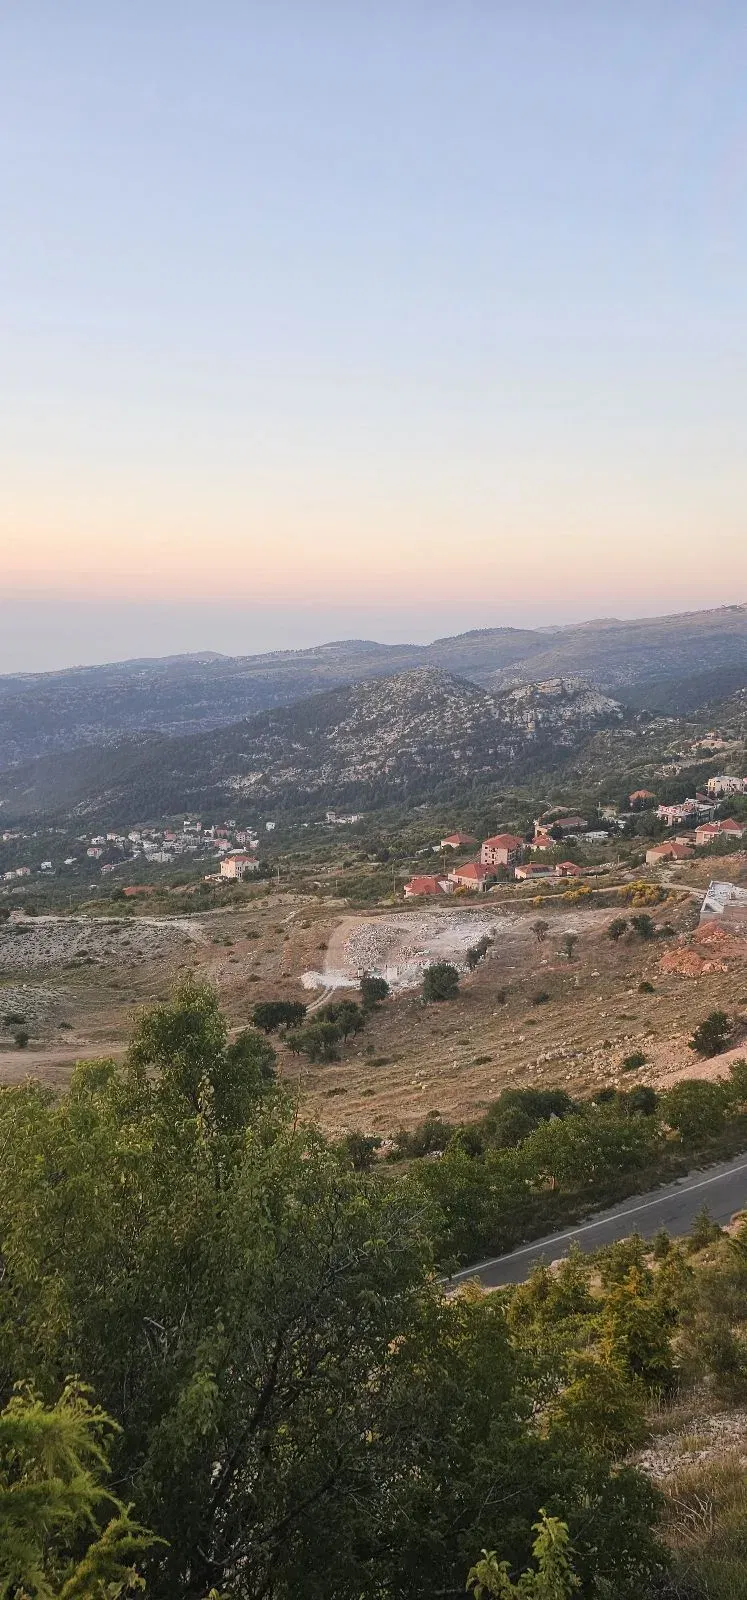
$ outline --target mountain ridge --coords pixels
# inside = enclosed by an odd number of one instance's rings
[[[253,714],[356,681],[369,681],[421,666],[435,666],[496,692],[533,681],[582,676],[598,689],[641,706],[674,703],[678,710],[688,710],[747,682],[747,606],[741,604],[653,618],[603,619],[543,629],[487,628],[435,639],[427,645],[383,644],[369,640],[339,640],[303,649],[237,657],[211,652],[136,660],[41,674],[11,674],[0,678],[0,771],[41,754],[121,741],[145,733],[184,736],[231,724]],[[687,684],[683,700],[675,691],[680,679]]]

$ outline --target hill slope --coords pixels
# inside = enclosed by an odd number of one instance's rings
[[[0,776],[0,797],[4,817],[30,817],[41,813],[103,818],[119,823],[191,809],[232,808],[242,802],[283,811],[330,805],[368,807],[437,796],[501,778],[515,763],[544,749],[572,749],[590,732],[620,721],[623,713],[617,703],[574,681],[523,686],[497,696],[434,668],[418,668],[396,676],[337,689],[258,715],[229,727],[183,739],[152,737],[110,748],[43,757]]]
[[[290,704],[305,696],[349,684],[388,676],[416,667],[433,667],[465,677],[494,692],[516,684],[582,676],[603,691],[639,706],[685,712],[747,684],[747,606],[734,606],[696,613],[630,621],[605,620],[551,630],[485,629],[419,646],[408,644],[388,646],[368,641],[343,641],[306,650],[240,657],[201,655],[128,662],[49,674],[0,677],[0,770],[45,752],[119,741],[143,733],[185,735],[232,724],[259,711]]]

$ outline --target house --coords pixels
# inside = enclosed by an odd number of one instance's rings
[[[554,876],[554,868],[548,863],[528,862],[523,864],[517,864],[514,869],[514,875],[517,880],[544,879]]]
[[[714,816],[715,806],[695,797],[689,797],[680,803],[672,805],[661,805],[657,807],[656,816],[669,827],[684,825],[693,826]]]
[[[550,850],[555,848],[557,842],[548,833],[540,832],[535,834],[532,844],[532,849],[539,851]]]
[[[725,796],[735,794],[747,794],[747,778],[742,778],[729,775],[718,775],[708,779],[706,786],[709,794],[715,797]]]
[[[724,836],[728,838],[741,839],[746,831],[745,826],[731,817],[722,821],[706,823],[697,827],[695,831],[695,843],[699,846],[709,844],[714,839],[720,836]]]
[[[428,896],[452,892],[447,880],[434,875],[415,875],[404,887],[404,895],[405,899],[422,896]]]
[[[103,850],[101,846],[97,845],[93,845],[88,848],[86,853],[89,858],[97,859],[103,854]]]
[[[594,830],[587,832],[584,836],[584,843],[591,844],[602,844],[608,842],[610,836],[608,831],[602,830]]]
[[[632,792],[628,798],[630,810],[632,811],[643,809],[656,801],[656,795],[647,789],[643,788]]]
[[[692,849],[690,845],[675,840],[671,840],[652,847],[646,853],[646,864],[654,865],[667,860],[675,861],[686,860],[692,858]]]
[[[490,869],[481,862],[471,862],[450,871],[448,875],[448,880],[455,888],[463,888],[482,893],[486,888],[488,879],[492,876]]]
[[[556,865],[555,870],[556,876],[564,878],[582,876],[582,869],[577,863],[566,861]]]
[[[741,918],[743,926],[747,916],[747,889],[735,885],[729,882],[711,881],[701,907],[700,920],[713,916],[725,917],[729,920]]]
[[[475,837],[462,833],[456,832],[440,840],[440,849],[450,848],[456,850],[475,846],[478,842]]]
[[[524,842],[522,838],[509,833],[503,833],[485,840],[482,844],[480,854],[480,861],[482,865],[511,867],[523,858]]]
[[[259,867],[259,861],[255,856],[246,853],[234,852],[222,858],[220,865],[220,875],[221,879],[240,880],[246,876],[257,871]]]
[[[561,834],[565,834],[586,831],[588,823],[585,818],[578,816],[560,816],[552,822],[551,826],[560,830]]]

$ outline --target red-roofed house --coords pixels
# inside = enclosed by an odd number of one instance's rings
[[[582,869],[577,863],[566,861],[556,865],[555,870],[557,876],[565,878],[572,877],[578,877],[582,875]]]
[[[486,840],[481,844],[480,860],[483,865],[490,866],[503,866],[510,867],[523,858],[524,842],[522,838],[508,833],[502,833]]]
[[[722,821],[707,823],[696,828],[694,836],[696,845],[701,846],[709,844],[714,839],[720,836],[739,838],[743,837],[745,826],[734,819],[729,818]]]
[[[527,862],[523,864],[517,864],[514,869],[514,875],[517,880],[544,879],[554,876],[554,868],[549,863]]]
[[[540,832],[535,834],[532,844],[532,849],[540,851],[554,849],[556,845],[556,841],[548,834],[544,832]]]
[[[436,895],[451,892],[451,888],[446,880],[433,875],[415,875],[404,887],[404,898]]]
[[[488,880],[492,874],[488,867],[479,862],[472,862],[456,868],[449,872],[449,883],[458,888],[465,888],[473,891],[482,892],[486,889]]]
[[[629,805],[631,810],[641,809],[645,807],[656,800],[657,796],[647,789],[639,789],[629,794]]]
[[[647,850],[645,859],[647,864],[655,864],[668,860],[677,861],[690,859],[693,851],[689,845],[673,840],[663,842]]]
[[[456,832],[440,840],[440,849],[451,848],[455,850],[470,847],[476,845],[478,841],[476,837]]]

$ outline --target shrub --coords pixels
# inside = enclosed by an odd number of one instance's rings
[[[715,1009],[696,1027],[688,1046],[704,1057],[711,1057],[721,1052],[725,1047],[731,1033],[731,1026],[727,1015],[723,1010]]]
[[[390,992],[390,987],[387,981],[381,977],[364,974],[360,981],[360,987],[361,1001],[364,1011],[372,1010],[375,1006],[386,999]]]
[[[540,990],[532,996],[532,1003],[536,1006],[549,1002],[551,998],[550,993],[545,990]]]
[[[718,1084],[693,1080],[682,1080],[666,1093],[663,1099],[663,1109],[667,1121],[685,1143],[696,1143],[705,1138],[716,1136],[724,1125],[726,1110],[726,1098],[723,1088]]]
[[[459,988],[459,975],[457,970],[452,964],[445,962],[439,962],[426,967],[424,974],[422,997],[425,1003],[446,1001],[456,998]]]
[[[645,912],[639,912],[632,916],[631,921],[632,928],[637,935],[645,940],[649,940],[654,936],[655,930],[653,920],[649,914]]]
[[[644,1052],[640,1050],[636,1050],[623,1059],[620,1069],[626,1072],[636,1070],[642,1067],[646,1064],[647,1058]]]
[[[467,965],[470,971],[474,971],[479,963],[483,960],[492,941],[489,935],[485,935],[475,945],[468,948],[466,952],[466,959]]]
[[[607,936],[616,943],[627,931],[628,924],[627,919],[622,917],[616,917],[610,923],[607,930]]]
[[[25,1029],[19,1029],[14,1036],[14,1040],[17,1048],[22,1049],[28,1045],[30,1036],[28,1031]]]
[[[3,1016],[3,1027],[10,1028],[16,1026],[23,1026],[26,1022],[26,1018],[24,1014],[14,1011],[10,1011]]]
[[[578,943],[578,935],[571,931],[567,931],[562,937],[561,944],[561,948],[568,961],[572,960],[576,944]]]
[[[638,992],[644,994],[650,994],[655,992],[653,984],[650,981],[644,980],[638,984]]]
[[[532,931],[540,944],[545,941],[549,928],[549,923],[543,919],[537,919],[532,925]]]

